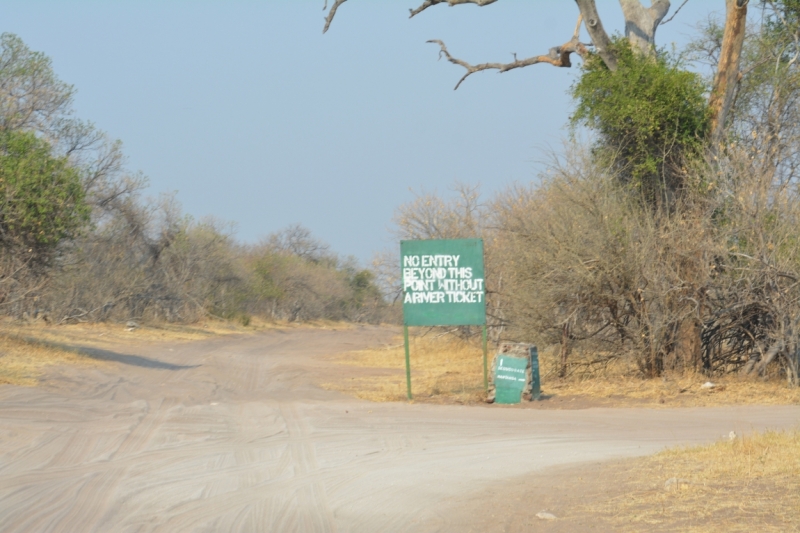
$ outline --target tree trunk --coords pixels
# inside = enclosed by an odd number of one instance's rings
[[[612,53],[611,46],[611,41],[604,29],[595,4],[595,0],[575,0],[578,6],[583,19],[584,25],[591,38],[597,53],[611,71],[615,71],[617,68],[616,56]]]
[[[625,20],[625,30],[626,36],[633,48],[638,50],[645,55],[655,56],[655,34],[657,29],[670,7],[670,2],[666,0],[653,1],[650,8],[645,8],[639,0],[619,0]]]
[[[688,369],[698,370],[701,364],[702,354],[701,325],[698,320],[692,317],[685,320],[681,323],[678,329],[675,350],[676,362],[681,364],[683,372]]]
[[[566,377],[567,373],[567,368],[568,358],[571,352],[572,347],[570,338],[571,336],[570,325],[568,321],[563,326],[560,352],[559,377],[562,378]]]
[[[712,146],[716,148],[721,140],[725,122],[734,98],[736,85],[739,79],[739,65],[745,36],[747,8],[748,0],[726,0],[726,19],[721,50],[717,69],[709,102],[709,107],[711,114],[711,134]]]

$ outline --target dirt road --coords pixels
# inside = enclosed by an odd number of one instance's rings
[[[546,486],[552,467],[653,453],[669,445],[714,440],[734,429],[739,434],[755,429],[796,426],[800,420],[800,406],[697,409],[641,409],[525,410],[496,406],[476,407],[365,403],[314,385],[348,369],[327,363],[325,355],[387,342],[396,331],[369,327],[341,331],[301,329],[181,344],[128,346],[123,353],[98,351],[96,356],[113,362],[98,369],[59,368],[40,388],[0,386],[0,531],[79,531],[406,532],[488,530],[493,523],[503,532],[503,520],[481,504],[482,493],[501,490],[503,480],[536,477]],[[531,515],[541,510],[530,501]]]

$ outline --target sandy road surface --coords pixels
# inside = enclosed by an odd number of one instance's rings
[[[393,404],[371,404],[319,389],[313,384],[347,368],[331,366],[322,356],[388,341],[394,331],[378,328],[343,330],[295,330],[174,345],[127,347],[123,353],[98,352],[98,356],[117,362],[99,369],[60,369],[38,388],[0,386],[0,531],[152,531],[335,532],[464,531],[487,516],[474,495],[505,479],[538,475],[547,484],[547,467],[651,453],[672,444],[713,440],[733,429],[740,433],[767,427],[792,427],[800,421],[799,406],[698,409],[592,409],[571,411]]]

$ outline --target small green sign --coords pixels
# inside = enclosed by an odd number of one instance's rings
[[[513,404],[520,403],[522,393],[525,388],[527,380],[526,375],[526,370],[529,362],[527,358],[513,357],[502,355],[497,357],[496,366],[494,376],[495,392],[495,402],[501,404]]]
[[[423,240],[401,241],[401,268],[403,287],[403,306],[404,324],[408,326],[440,326],[485,325],[486,319],[483,250],[483,241],[479,239],[455,239],[451,240]]]

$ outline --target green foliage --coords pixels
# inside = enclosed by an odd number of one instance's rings
[[[706,89],[699,75],[682,69],[681,64],[662,51],[655,59],[638,53],[631,48],[626,39],[616,39],[613,44],[618,60],[618,70],[611,72],[597,56],[591,56],[584,65],[581,77],[572,87],[572,95],[576,101],[576,110],[571,119],[573,126],[585,125],[599,134],[597,153],[614,163],[623,179],[642,194],[646,202],[659,204],[666,194],[673,193],[686,185],[681,172],[686,157],[697,152],[705,140],[709,125],[709,115],[705,96]]]
[[[375,281],[375,275],[371,271],[359,269],[354,259],[342,260],[327,251],[328,246],[313,238],[308,230],[300,226],[291,226],[286,230],[270,236],[262,248],[253,251],[248,269],[250,273],[249,289],[252,310],[275,317],[293,320],[308,320],[322,318],[357,321],[375,321],[380,319],[381,311],[385,305]],[[302,236],[302,239],[286,239],[287,235]],[[287,242],[300,243],[304,246],[286,246]]]
[[[78,170],[70,166],[66,157],[54,157],[49,144],[31,133],[13,132],[2,132],[0,136],[0,245],[3,249],[22,248],[40,260],[62,240],[73,236],[89,221],[89,208],[85,202],[85,196]]]
[[[800,28],[800,0],[779,0],[775,1],[762,1],[765,7],[771,8],[765,14],[764,21],[764,25],[766,32],[782,32],[786,31],[795,32]]]
[[[375,274],[369,270],[359,270],[350,278],[349,283],[352,294],[350,305],[356,309],[359,310],[371,303],[382,302],[382,297],[379,289],[375,282]]]
[[[253,293],[258,299],[263,300],[273,301],[281,299],[284,295],[284,291],[280,283],[280,279],[289,268],[291,262],[300,262],[290,256],[270,252],[262,254],[253,264],[252,269],[254,279],[252,286]]]
[[[52,61],[43,53],[30,50],[18,36],[10,33],[3,33],[0,37],[0,85],[3,89],[3,97],[0,101],[0,130],[16,130],[23,129],[41,132],[50,132],[64,126],[65,119],[70,115],[74,88],[58,79],[52,67]]]

